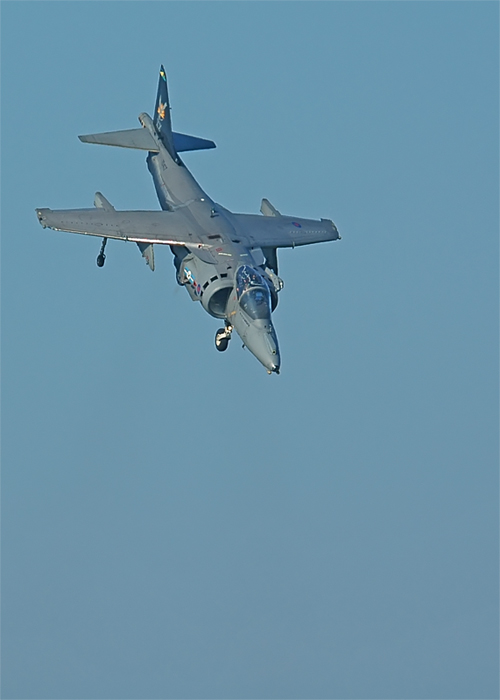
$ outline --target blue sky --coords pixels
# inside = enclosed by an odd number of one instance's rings
[[[491,2],[68,2],[2,2],[2,279],[3,283],[2,636],[2,698],[498,698],[498,4]],[[90,207],[98,189],[119,209],[158,208],[143,154],[80,144],[77,134],[136,127],[138,113],[153,110],[159,63],[168,70],[174,129],[216,140],[217,150],[186,155],[185,162],[211,197],[233,211],[257,213],[263,196],[285,214],[333,218],[343,236],[340,242],[280,252],[280,273],[286,282],[274,317],[282,353],[282,375],[272,377],[235,341],[224,354],[216,353],[212,339],[218,326],[176,284],[169,250],[157,250],[157,270],[151,275],[134,245],[109,241],[104,270],[94,265],[100,241],[39,228],[34,207]]]

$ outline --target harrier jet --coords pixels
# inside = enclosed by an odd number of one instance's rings
[[[215,144],[211,141],[172,131],[170,108],[165,69],[161,66],[153,120],[144,112],[139,117],[141,128],[79,136],[82,142],[144,150],[148,152],[146,161],[154,183],[162,211],[117,211],[101,193],[97,192],[94,200],[95,208],[68,210],[37,209],[36,213],[41,225],[52,229],[101,237],[103,242],[96,263],[101,268],[104,264],[107,238],[136,242],[150,269],[154,271],[154,245],[170,245],[178,284],[185,286],[192,300],[200,302],[207,313],[225,323],[216,333],[215,344],[219,351],[226,350],[234,330],[239,335],[243,343],[270,373],[279,374],[281,362],[277,336],[270,316],[276,307],[283,282],[278,275],[277,249],[340,239],[336,225],[329,219],[313,220],[281,215],[266,198],[262,200],[260,211],[263,216],[233,213],[211,199],[198,184],[179,156],[180,152],[214,148]]]

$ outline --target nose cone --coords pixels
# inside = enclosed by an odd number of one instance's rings
[[[254,321],[248,330],[246,336],[245,343],[248,348],[269,372],[279,373],[280,367],[280,356],[278,343],[275,331],[270,322]]]

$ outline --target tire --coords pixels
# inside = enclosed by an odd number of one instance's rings
[[[215,339],[215,345],[217,350],[221,352],[225,351],[227,349],[229,342],[229,338],[225,334],[225,329],[219,329],[216,334]]]

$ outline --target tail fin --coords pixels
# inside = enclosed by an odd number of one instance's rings
[[[166,74],[163,65],[161,65],[159,75],[158,89],[157,94],[153,120],[165,146],[174,160],[177,158],[177,154],[172,133],[171,116],[170,112],[171,110],[168,93]]]

